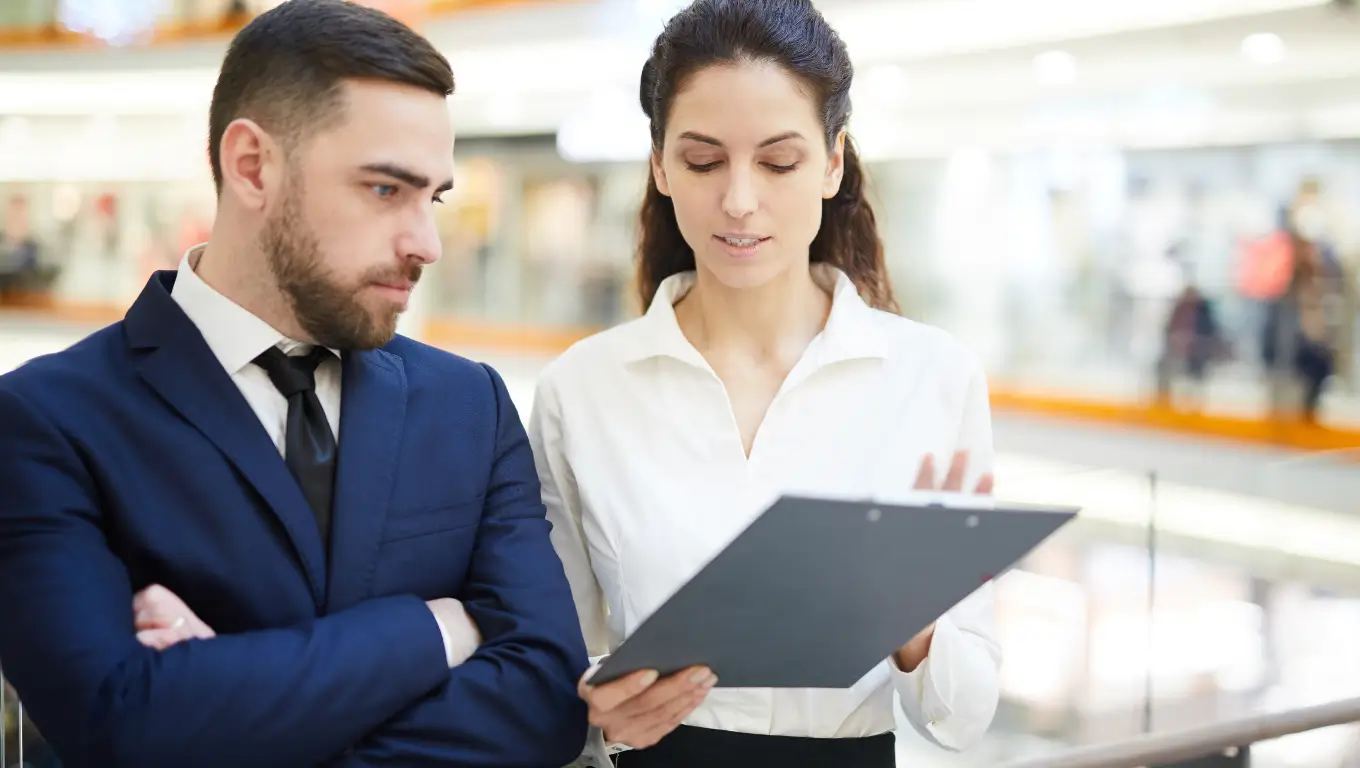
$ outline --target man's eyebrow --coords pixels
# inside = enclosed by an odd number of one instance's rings
[[[423,189],[431,186],[431,180],[425,176],[392,163],[379,162],[362,165],[361,170],[385,175],[418,189]],[[447,180],[435,190],[435,195],[451,190],[453,186],[453,180]]]

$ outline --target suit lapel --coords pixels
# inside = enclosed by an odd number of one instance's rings
[[[144,381],[166,402],[197,429],[231,462],[263,499],[280,522],[304,570],[318,606],[324,604],[325,558],[315,519],[299,487],[257,417],[195,327],[170,296],[175,273],[156,273],[128,314],[124,325],[132,348],[146,351],[137,368]]]
[[[407,408],[407,381],[402,358],[382,350],[345,353],[343,366],[341,424],[332,527],[331,558],[327,604],[327,611],[340,610],[365,599],[373,576],[395,480]]]

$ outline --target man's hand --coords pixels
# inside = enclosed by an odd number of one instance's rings
[[[696,667],[659,679],[655,671],[640,671],[604,685],[592,686],[587,683],[594,670],[588,670],[578,685],[578,691],[589,707],[589,722],[602,729],[606,741],[639,749],[651,746],[679,726],[688,715],[700,705],[717,680],[711,671]]]
[[[136,594],[133,600],[134,622],[138,640],[144,645],[162,651],[182,641],[192,639],[209,639],[215,637],[215,632],[194,614],[180,598],[163,586],[153,585]]]
[[[961,493],[967,468],[968,456],[967,451],[960,451],[955,454],[946,477],[942,486],[937,487],[933,456],[927,455],[922,463],[914,486],[915,490],[938,490]],[[935,626],[933,622],[916,636],[894,653],[894,661],[903,672],[912,672],[928,657]],[[976,495],[989,495],[993,493],[994,477],[991,473],[984,473],[973,492]]]

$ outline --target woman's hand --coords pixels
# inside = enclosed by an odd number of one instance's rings
[[[942,485],[937,485],[935,478],[936,474],[933,455],[927,455],[922,462],[914,487],[917,490],[933,490],[962,493],[969,455],[967,451],[957,451]],[[976,495],[989,495],[993,492],[994,478],[991,472],[983,474],[972,493]]]
[[[954,456],[948,472],[942,485],[937,486],[933,455],[927,455],[923,461],[914,486],[915,490],[935,490],[962,493],[967,468],[968,456],[967,451],[959,451]],[[894,660],[901,670],[907,672],[914,671],[928,656],[935,627],[933,622],[916,636],[894,653]],[[995,477],[989,472],[983,474],[972,493],[976,495],[992,495]]]
[[[602,729],[606,741],[638,749],[646,748],[655,744],[681,724],[685,718],[699,706],[718,679],[707,668],[694,667],[660,679],[655,671],[640,671],[603,685],[591,686],[588,681],[594,670],[588,671],[579,683],[578,692],[589,706],[589,723]]]

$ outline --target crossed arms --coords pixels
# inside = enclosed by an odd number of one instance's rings
[[[524,566],[525,562],[555,563],[527,439],[500,378],[491,372],[499,410],[496,455],[463,602],[484,639],[473,655],[450,670],[439,626],[427,604],[413,596],[380,597],[304,624],[177,643],[160,652],[138,641],[134,625],[132,584],[108,544],[94,480],[73,444],[46,416],[16,393],[0,389],[0,607],[0,659],[31,715],[68,766],[256,766],[425,764],[564,765],[579,755],[587,733],[585,708],[575,688],[587,660],[566,581],[554,568]]]

